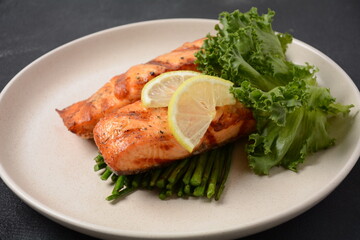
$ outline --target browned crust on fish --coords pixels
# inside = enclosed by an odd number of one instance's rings
[[[146,63],[133,66],[126,72],[114,77],[88,99],[75,103],[61,110],[56,109],[68,130],[83,138],[93,138],[93,130],[98,121],[105,116],[118,109],[140,99],[142,87],[150,80],[164,72],[179,70],[189,70],[198,71],[194,62],[195,58],[194,54],[199,50],[203,43],[204,39],[200,39],[193,42],[186,43],[171,52],[162,55]]]
[[[216,116],[199,144],[193,153],[190,153],[180,145],[171,133],[168,126],[167,115],[167,108],[146,108],[141,104],[141,100],[124,107],[101,119],[94,129],[94,140],[109,167],[119,174],[131,174],[140,172],[172,162],[176,160],[185,158],[191,155],[199,153],[234,140],[253,131],[255,127],[255,121],[250,110],[246,108],[240,103],[221,107],[217,107],[217,111]]]

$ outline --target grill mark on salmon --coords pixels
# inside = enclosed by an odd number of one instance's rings
[[[147,63],[133,66],[125,73],[115,76],[100,89],[87,99],[73,104],[61,110],[56,109],[68,130],[84,138],[93,138],[93,130],[96,124],[100,119],[118,109],[140,99],[143,86],[150,80],[164,72],[179,70],[192,70],[197,71],[196,65],[194,64],[195,58],[194,54],[199,50],[203,43],[204,39],[200,39],[193,42],[186,43],[169,53],[161,55]]]
[[[250,110],[246,108],[240,103],[219,107],[217,106],[216,115],[209,128],[194,152],[190,153],[180,145],[170,132],[167,120],[167,108],[145,108],[140,101],[130,104],[101,119],[94,129],[94,140],[109,167],[119,174],[131,174],[144,171],[202,152],[234,140],[253,131],[255,127],[255,121]],[[137,116],[130,120],[128,116]]]

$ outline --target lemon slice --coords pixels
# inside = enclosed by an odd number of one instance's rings
[[[192,77],[201,74],[194,71],[188,71],[182,70],[184,71],[177,71],[167,72],[156,77],[150,81],[143,87],[141,95],[141,101],[145,107],[167,107],[171,97],[180,84],[186,80]]]
[[[190,152],[198,145],[216,114],[216,106],[231,105],[237,102],[229,90],[233,83],[223,79],[206,75],[200,75],[191,78],[183,82],[174,93],[170,100],[168,108],[168,117],[169,127],[173,135],[182,146]]]

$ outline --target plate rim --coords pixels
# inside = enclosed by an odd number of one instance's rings
[[[25,192],[21,186],[17,185],[3,167],[3,165],[0,161],[0,177],[11,191],[29,206],[46,217],[60,224],[73,230],[97,237],[106,235],[108,237],[122,237],[148,239],[159,238],[163,239],[168,238],[185,238],[198,239],[202,238],[206,239],[219,237],[219,235],[224,236],[238,236],[242,232],[246,232],[242,236],[265,230],[287,221],[301,214],[314,206],[329,195],[345,178],[356,164],[360,155],[360,139],[356,145],[355,150],[347,161],[343,168],[335,175],[327,185],[322,188],[320,192],[304,201],[300,204],[286,211],[276,215],[272,215],[262,219],[243,226],[227,228],[222,232],[211,230],[205,232],[175,233],[160,233],[148,235],[144,233],[134,231],[124,230],[119,231],[109,227],[101,226],[70,217],[43,204],[30,195]],[[167,19],[161,19],[137,22],[122,25],[113,27],[92,33],[76,39],[57,47],[36,59],[26,66],[11,79],[5,86],[0,93],[0,104],[8,91],[13,85],[28,69],[49,56],[63,49],[99,35],[105,34],[124,29],[144,25],[150,25],[159,23],[184,22],[193,22],[193,21],[218,23],[218,19],[194,18],[169,18]],[[306,48],[323,58],[344,75],[347,81],[353,88],[357,89],[357,87],[347,73],[332,59],[317,49],[302,41],[294,38],[293,43],[297,44],[304,48]],[[360,92],[357,97],[360,98]]]

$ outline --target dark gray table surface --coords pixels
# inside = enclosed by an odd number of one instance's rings
[[[215,19],[221,11],[232,11],[236,9],[246,11],[253,6],[258,7],[259,11],[263,13],[269,8],[275,10],[277,14],[273,26],[277,31],[291,33],[297,38],[311,45],[326,54],[341,66],[349,74],[359,89],[360,71],[360,1],[356,0],[321,1],[295,0],[296,1],[276,0],[269,1],[261,0],[226,0],[220,1],[210,0],[156,0],[110,1],[98,0],[80,1],[68,0],[62,1],[40,0],[32,1],[0,0],[0,91],[23,68],[42,55],[59,46],[85,35],[109,28],[129,23],[156,19],[171,18],[210,18]],[[249,240],[272,239],[360,239],[360,167],[358,163],[343,182],[329,196],[314,207],[296,218],[274,228],[245,238]],[[94,239],[64,227],[46,218],[29,207],[21,200],[0,180],[0,239]]]

